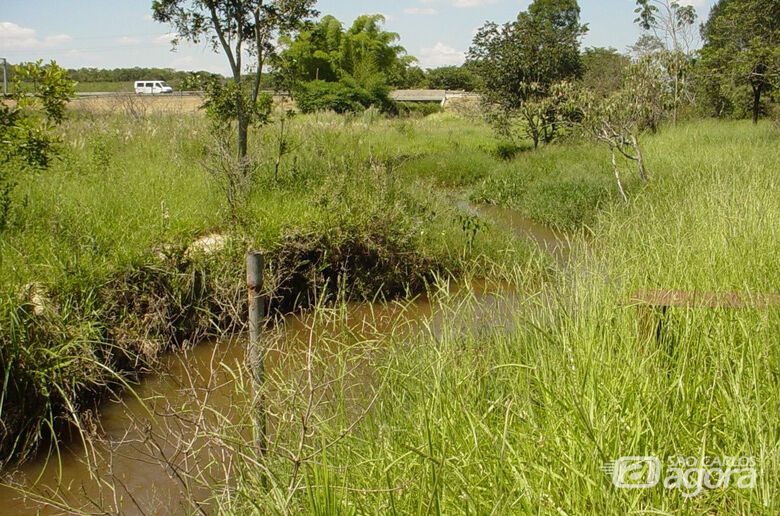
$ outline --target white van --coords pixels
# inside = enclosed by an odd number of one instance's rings
[[[173,91],[171,87],[167,85],[165,81],[135,81],[134,85],[135,93],[138,94],[159,94],[172,93]]]

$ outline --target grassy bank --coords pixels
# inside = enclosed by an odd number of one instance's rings
[[[570,142],[533,151],[529,146],[516,147],[496,139],[491,130],[478,120],[449,113],[430,115],[425,124],[400,121],[395,124],[395,130],[384,134],[375,134],[369,141],[379,155],[398,160],[402,172],[409,177],[427,177],[442,188],[460,190],[473,201],[503,205],[517,210],[535,221],[563,229],[576,229],[593,222],[600,207],[611,204],[618,199],[607,151],[589,142]],[[635,186],[629,177],[629,188]]]
[[[200,429],[227,468],[215,480],[211,470],[191,481],[209,480],[213,507],[228,513],[567,513],[683,512],[776,513],[778,501],[777,335],[780,330],[777,310],[669,309],[659,343],[645,329],[635,307],[623,303],[635,290],[656,288],[771,293],[780,291],[777,129],[767,124],[696,122],[643,138],[651,182],[644,186],[626,178],[631,203],[618,203],[607,153],[599,147],[571,142],[504,159],[487,127],[445,112],[420,119],[386,120],[368,112],[360,116],[315,115],[295,118],[278,176],[274,177],[276,127],[257,132],[251,147],[260,167],[250,200],[234,219],[208,169],[219,144],[198,115],[126,117],[79,114],[63,127],[63,158],[48,172],[26,176],[14,193],[14,205],[0,243],[0,341],[5,385],[2,405],[4,454],[29,452],[50,424],[78,420],[92,398],[127,377],[115,373],[143,370],[165,350],[240,327],[243,304],[243,252],[260,247],[267,251],[267,292],[278,308],[307,303],[327,284],[345,293],[343,300],[429,291],[438,316],[416,333],[406,323],[365,339],[351,330],[314,336],[310,350],[292,357],[295,369],[268,379],[275,424],[267,458],[260,460],[246,439],[249,411],[235,428],[214,414],[216,425]],[[621,456],[754,456],[759,472],[756,487],[705,489],[690,499],[681,496],[695,489],[615,489],[600,466]],[[588,241],[576,240],[565,274],[549,275],[550,260],[513,239],[507,230],[459,209],[455,201],[466,198],[511,206],[532,219],[563,228],[589,227]],[[523,302],[450,293],[435,280],[453,275],[479,278],[487,273],[495,283],[521,285]],[[500,305],[510,310],[504,321],[491,320]]]
[[[78,422],[81,414],[110,387],[124,383],[124,373],[142,370],[165,350],[240,327],[243,310],[243,253],[249,248],[265,249],[268,263],[266,287],[274,307],[284,310],[306,304],[315,286],[341,287],[353,298],[399,295],[422,290],[433,274],[457,274],[486,262],[504,262],[529,255],[529,248],[510,240],[505,233],[461,211],[427,176],[405,176],[391,155],[379,153],[371,142],[413,124],[415,131],[437,133],[446,121],[390,121],[371,116],[346,118],[328,114],[295,119],[288,144],[293,151],[283,159],[277,177],[273,177],[276,126],[257,132],[251,148],[259,168],[249,201],[238,215],[227,207],[217,179],[206,171],[220,164],[213,154],[220,144],[200,115],[111,116],[78,112],[62,126],[61,156],[48,171],[19,175],[0,242],[0,345],[4,390],[0,405],[4,429],[1,438],[3,456],[24,456],[51,428]],[[431,143],[441,150],[451,143],[437,136]]]
[[[780,291],[780,205],[776,175],[779,166],[777,129],[767,124],[755,128],[746,123],[699,123],[665,131],[647,140],[647,160],[654,177],[649,186],[633,192],[631,203],[615,205],[595,215],[587,252],[575,253],[567,274],[546,285],[513,311],[514,326],[502,329],[462,323],[478,319],[479,308],[456,297],[439,293],[443,320],[417,335],[391,333],[382,352],[366,340],[364,359],[371,364],[371,388],[362,388],[366,372],[352,373],[355,349],[340,355],[316,340],[310,353],[314,379],[306,383],[307,368],[291,378],[277,378],[272,391],[288,393],[273,406],[280,420],[268,458],[254,463],[252,446],[238,446],[225,426],[215,432],[237,460],[230,474],[230,489],[215,488],[214,504],[225,512],[449,514],[456,512],[484,514],[571,514],[682,513],[775,514],[779,511],[780,418],[777,406],[780,320],[777,310],[669,308],[659,340],[643,326],[636,307],[623,304],[637,288],[651,288],[774,293]],[[617,489],[601,466],[624,456],[656,456],[663,462],[662,484],[675,457],[753,457],[756,470],[755,485],[738,486],[737,476],[715,488],[705,486],[696,470],[681,488]],[[579,150],[551,148],[529,159],[570,160]],[[322,385],[334,385],[335,396],[312,406],[310,393],[319,393]],[[529,272],[519,268],[511,276],[519,283]],[[580,168],[598,167],[591,161]]]

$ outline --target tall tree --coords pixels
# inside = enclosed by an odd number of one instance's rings
[[[647,53],[666,74],[671,92],[672,117],[673,123],[677,123],[679,106],[688,86],[688,74],[693,62],[693,49],[697,40],[694,26],[697,16],[695,9],[690,5],[681,5],[678,1],[662,0],[637,0],[636,12],[639,16],[634,20],[645,32],[634,48],[652,47],[654,41],[662,46],[658,49]]]
[[[465,65],[459,66],[445,66],[427,70],[427,77],[428,87],[433,89],[456,90],[474,91],[479,86],[479,79],[469,67]]]
[[[340,50],[344,34],[343,24],[333,16],[327,15],[315,23],[307,23],[297,34],[295,38],[285,37],[281,42],[284,49],[274,63],[274,68],[283,72],[284,76],[306,81],[316,80],[333,81],[339,80],[339,72]]]
[[[634,21],[644,30],[651,32],[671,51],[689,54],[696,42],[696,34],[694,28],[694,24],[697,17],[696,11],[692,5],[681,5],[678,1],[660,0],[636,0],[637,6],[635,10],[638,16]]]
[[[584,71],[582,79],[582,86],[592,91],[599,96],[605,97],[621,88],[626,70],[631,63],[630,59],[613,48],[594,47],[585,49],[582,56]]]
[[[173,42],[175,46],[182,40],[198,43],[206,40],[216,52],[220,48],[229,62],[233,80],[232,92],[234,97],[232,107],[237,124],[237,146],[239,158],[244,159],[247,153],[248,133],[258,101],[263,65],[275,51],[275,44],[279,36],[295,30],[302,21],[317,14],[313,7],[316,0],[154,0],[152,6],[154,20],[171,24],[179,34]],[[251,59],[251,89],[247,93],[242,82],[242,74],[246,55]]]
[[[722,0],[712,8],[708,21],[702,28],[702,34],[704,45],[701,52],[703,68],[709,70],[715,80],[721,83],[732,82],[738,85],[748,85],[752,91],[752,122],[757,123],[760,115],[762,94],[776,88],[780,82],[780,2],[776,0]]]
[[[293,38],[285,38],[282,42],[285,49],[275,63],[276,67],[304,81],[319,80],[334,82],[348,76],[361,83],[377,75],[381,75],[387,83],[395,85],[403,80],[406,69],[417,60],[406,54],[406,49],[397,43],[400,36],[393,32],[385,31],[382,27],[385,19],[381,14],[359,15],[350,28],[345,30],[341,22],[332,16],[325,16],[317,24],[309,24]]]
[[[398,70],[416,61],[414,57],[407,56],[405,48],[398,44],[400,37],[397,33],[386,31],[382,28],[385,18],[380,14],[360,15],[346,33],[342,45],[340,67],[360,82],[377,73],[383,74],[389,81]]]
[[[534,0],[526,12],[521,12],[515,21],[501,26],[490,22],[479,29],[468,52],[468,60],[475,72],[483,81],[483,99],[498,110],[501,115],[497,120],[499,124],[507,128],[507,120],[520,119],[536,147],[540,140],[548,142],[554,137],[556,129],[555,110],[547,102],[555,84],[566,80],[580,77],[582,73],[582,61],[579,49],[579,40],[588,28],[579,22],[580,10],[576,0]]]

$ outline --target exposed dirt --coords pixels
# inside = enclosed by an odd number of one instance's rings
[[[1,364],[12,381],[8,384],[0,433],[0,459],[23,458],[51,433],[46,421],[54,418],[55,431],[94,411],[96,403],[113,390],[121,389],[121,382],[110,370],[130,378],[148,369],[164,352],[242,329],[246,303],[244,256],[248,243],[241,238],[229,238],[212,233],[184,246],[168,245],[149,250],[149,257],[118,273],[95,292],[51,292],[51,303],[69,307],[69,315],[53,316],[37,308],[32,286],[18,306],[18,332],[24,332],[19,358]],[[340,288],[350,299],[371,299],[378,291],[388,298],[422,290],[425,282],[440,266],[419,255],[402,237],[373,228],[365,234],[338,235],[336,240],[320,235],[290,235],[266,255],[267,275],[264,287],[272,309],[285,313],[310,304],[314,299],[330,296]],[[27,366],[44,360],[38,355],[62,361],[56,375],[66,388],[41,380],[41,373]],[[66,342],[69,359],[53,349]]]

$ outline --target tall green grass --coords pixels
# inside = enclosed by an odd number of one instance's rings
[[[526,292],[529,301],[512,309],[512,325],[479,324],[479,303],[438,291],[439,317],[419,333],[391,333],[382,352],[371,346],[371,391],[335,390],[305,431],[302,470],[291,490],[286,483],[293,471],[281,448],[296,445],[295,433],[279,436],[281,446],[263,461],[251,463],[252,449],[243,447],[226,496],[214,495],[223,512],[346,514],[552,514],[777,514],[780,501],[780,413],[777,407],[780,321],[778,309],[672,308],[665,312],[659,340],[645,327],[637,307],[626,303],[635,289],[646,288],[777,293],[780,280],[780,197],[776,183],[778,131],[770,126],[703,122],[666,130],[645,141],[653,179],[648,187],[634,190],[631,202],[597,214],[591,236],[556,280]],[[728,487],[697,489],[695,475],[688,489],[619,489],[601,469],[605,463],[627,456],[683,457],[755,457],[757,481],[753,488],[740,488],[733,480]],[[294,428],[305,408],[304,395],[278,416]],[[314,384],[342,377],[349,353],[330,370],[319,371]],[[517,284],[529,273],[526,266],[508,275]],[[314,346],[319,357],[333,352]]]
[[[8,220],[0,238],[0,359],[5,380],[0,410],[8,430],[1,438],[0,451],[27,452],[29,447],[12,445],[18,435],[27,443],[37,443],[54,420],[75,416],[115,378],[111,371],[134,369],[168,348],[241,325],[243,252],[250,247],[265,249],[269,265],[267,284],[276,306],[286,309],[309,298],[309,293],[322,282],[345,287],[355,297],[393,296],[421,290],[426,280],[435,272],[458,273],[487,259],[528,256],[530,249],[474,222],[426,177],[405,177],[389,154],[380,154],[369,140],[406,123],[369,115],[349,118],[326,114],[296,118],[288,144],[295,151],[286,156],[275,179],[273,173],[276,126],[254,131],[251,152],[258,169],[242,223],[236,223],[214,181],[203,166],[217,143],[204,117],[197,115],[112,116],[76,114],[61,127],[61,157],[46,172],[19,171]],[[220,235],[228,243],[211,257],[191,250],[193,242],[210,233]],[[410,122],[424,127],[424,120]]]
[[[767,124],[696,122],[643,138],[651,182],[645,186],[628,181],[630,203],[618,203],[606,154],[597,147],[567,143],[501,160],[488,128],[446,113],[415,120],[381,120],[370,114],[349,117],[321,114],[298,118],[278,180],[272,180],[274,128],[258,132],[252,148],[262,166],[243,227],[236,229],[200,160],[206,159],[211,138],[201,118],[162,116],[138,120],[84,116],[64,127],[64,159],[49,172],[30,176],[19,187],[10,228],[1,236],[3,373],[50,402],[41,413],[61,416],[79,392],[117,380],[110,375],[77,376],[103,364],[118,339],[137,354],[150,320],[182,324],[172,341],[205,332],[223,291],[240,292],[241,255],[247,246],[261,246],[290,272],[307,259],[332,270],[350,264],[346,276],[373,286],[416,272],[454,270],[478,277],[487,272],[517,286],[524,303],[507,293],[510,317],[495,319],[496,300],[431,286],[437,315],[417,333],[401,322],[380,336],[360,336],[351,328],[312,342],[312,377],[320,403],[307,410],[306,371],[274,378],[275,447],[260,461],[246,438],[246,420],[236,428],[226,424],[207,435],[234,459],[221,481],[211,476],[214,506],[225,513],[566,513],[778,513],[778,311],[675,308],[664,313],[660,341],[648,333],[636,307],[624,303],[635,290],[656,288],[773,293],[779,290],[778,130]],[[616,489],[601,468],[607,461],[632,456],[755,456],[760,471],[755,489],[706,489],[688,500],[679,489]],[[467,219],[442,187],[476,199],[506,204],[537,220],[562,227],[589,226],[588,240],[575,241],[570,263],[550,277],[549,260],[526,249],[498,226]],[[215,232],[233,236],[223,254],[185,261],[187,246],[198,237]],[[19,289],[37,280],[54,302],[49,315],[37,316]]]
[[[118,116],[82,115],[68,120],[63,128],[62,157],[49,171],[25,174],[15,192],[8,230],[3,234],[0,255],[3,261],[0,283],[9,286],[43,278],[49,281],[72,276],[73,268],[104,272],[142,258],[156,245],[170,240],[185,243],[206,232],[228,229],[230,222],[221,194],[202,165],[214,143],[207,122],[199,115],[155,115],[140,119]],[[385,214],[405,218],[409,235],[433,257],[441,253],[457,257],[464,241],[457,212],[435,187],[430,174],[445,174],[437,169],[408,175],[404,169],[407,159],[397,150],[405,146],[411,154],[427,156],[461,147],[460,140],[490,139],[486,127],[472,128],[460,119],[390,120],[321,114],[297,118],[288,145],[294,151],[284,157],[278,179],[272,178],[276,132],[272,125],[254,134],[253,153],[260,166],[250,205],[248,230],[259,245],[272,246],[287,232],[308,232],[313,226],[332,227],[334,219],[354,223]],[[482,169],[489,170],[493,161],[477,148],[451,155],[439,167],[469,170],[475,161],[483,160]],[[483,234],[485,244],[491,238]]]

